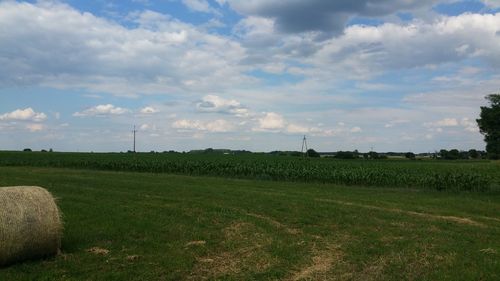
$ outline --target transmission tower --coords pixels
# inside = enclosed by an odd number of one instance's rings
[[[302,144],[301,153],[303,153],[307,154],[307,149],[308,151],[307,144],[307,140],[305,134],[302,141]],[[305,147],[305,152],[304,150]]]
[[[132,132],[133,132],[133,151],[135,154],[136,150],[136,135],[137,129],[136,131],[136,127],[134,124],[134,128]]]

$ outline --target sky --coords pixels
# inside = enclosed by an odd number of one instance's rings
[[[307,136],[309,147],[319,151],[359,150],[431,152],[442,149],[484,149],[484,142],[475,122],[487,95],[500,92],[500,0],[455,1],[451,0],[169,0],[0,1],[0,150],[47,149],[58,151],[126,151],[133,148],[132,129],[137,126],[137,151],[187,151],[192,149],[223,148],[257,151],[300,150],[303,136]]]

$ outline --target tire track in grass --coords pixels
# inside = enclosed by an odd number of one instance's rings
[[[463,217],[452,216],[438,215],[427,213],[413,211],[409,211],[401,209],[395,208],[389,208],[371,205],[364,204],[345,201],[337,200],[316,198],[315,201],[338,204],[347,206],[351,206],[363,208],[390,212],[420,217],[430,219],[451,221],[456,223],[469,225],[484,228],[488,226],[480,222],[478,222],[469,218]]]

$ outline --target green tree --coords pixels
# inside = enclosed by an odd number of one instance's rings
[[[480,157],[480,153],[475,149],[470,149],[468,152],[469,157],[475,159],[481,158]]]
[[[448,155],[448,151],[446,149],[442,149],[439,151],[439,155],[441,159],[447,159]]]
[[[370,159],[379,159],[380,157],[378,153],[374,151],[370,151],[369,153],[368,151],[368,155]]]
[[[313,149],[308,149],[307,152],[306,151],[308,157],[320,157],[320,154],[318,153]]]
[[[460,151],[457,149],[450,149],[452,150],[448,151],[447,156],[446,158],[450,160],[455,160],[460,159]]]
[[[480,118],[476,120],[480,129],[480,132],[484,135],[484,139],[486,143],[486,149],[489,158],[496,159],[500,159],[500,94],[493,94],[486,97],[490,104],[490,107],[482,106],[481,109]]]
[[[405,158],[406,158],[410,159],[415,160],[416,156],[413,152],[409,152],[405,153]]]

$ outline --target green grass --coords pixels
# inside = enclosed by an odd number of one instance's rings
[[[500,280],[500,194],[497,190],[481,193],[453,193],[414,189],[350,187],[329,184],[262,181],[158,174],[27,167],[0,167],[0,186],[19,185],[38,185],[48,188],[57,198],[65,221],[62,255],[42,261],[31,261],[0,269],[0,280],[272,280],[410,280]],[[86,251],[93,247],[110,250],[106,256]]]

